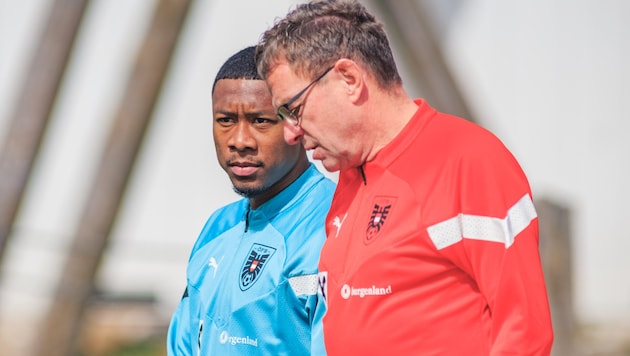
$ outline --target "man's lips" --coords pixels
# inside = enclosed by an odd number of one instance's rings
[[[258,163],[252,162],[228,162],[228,166],[232,173],[237,176],[250,176],[254,174],[263,165]]]

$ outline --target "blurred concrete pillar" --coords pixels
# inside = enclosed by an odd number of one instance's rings
[[[562,205],[546,199],[542,199],[535,202],[539,217],[541,256],[550,302],[554,332],[554,343],[552,354],[557,356],[576,355],[575,342],[576,323],[574,313],[572,266],[572,247],[570,227],[571,219],[570,209]]]
[[[415,73],[426,91],[424,97],[437,109],[466,119],[475,123],[476,119],[471,111],[467,102],[443,55],[440,41],[435,33],[435,29],[432,25],[432,14],[430,9],[423,1],[401,0],[374,0],[373,2],[385,19],[390,19],[388,28],[391,32],[391,36],[402,38],[406,47],[401,49],[401,53],[407,57],[414,66]]]
[[[50,309],[42,324],[35,352],[35,356],[69,356],[77,354],[77,340],[85,308],[94,290],[94,279],[103,256],[137,156],[145,133],[149,124],[180,33],[191,1],[187,0],[159,0],[149,29],[136,59],[135,67],[129,79],[123,99],[110,134],[81,219],[70,248],[68,257],[62,269],[61,279],[56,289]]]
[[[83,15],[89,0],[55,0],[35,51],[32,56],[31,63],[10,121],[3,148],[0,152],[0,265],[3,257],[24,193],[52,111]]]

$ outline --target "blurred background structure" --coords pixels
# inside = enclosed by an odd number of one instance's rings
[[[0,355],[116,355],[129,354],[162,355],[166,325],[184,289],[187,256],[208,214],[237,197],[216,161],[212,139],[210,89],[218,67],[234,52],[257,41],[261,32],[286,13],[298,0],[32,0],[20,1],[0,0]],[[625,138],[630,130],[630,2],[623,0],[518,0],[363,0],[386,25],[405,85],[412,95],[425,97],[438,109],[468,118],[495,132],[513,152],[530,178],[541,226],[541,251],[551,300],[556,338],[553,355],[630,355],[630,235],[624,224],[630,220],[630,141]]]

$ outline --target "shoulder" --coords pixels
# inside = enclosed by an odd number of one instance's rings
[[[489,129],[477,123],[473,122],[454,116],[445,114],[441,114],[438,120],[434,120],[436,127],[436,136],[440,139],[445,140],[453,149],[461,152],[465,155],[480,155],[484,156],[499,153],[503,154],[509,151],[503,141]]]
[[[248,208],[248,203],[246,199],[241,199],[231,203],[220,208],[213,212],[206,222],[204,228],[213,226],[216,228],[220,226],[226,227],[230,227],[238,223],[242,219]]]
[[[301,190],[302,200],[307,200],[297,204],[310,204],[314,202],[328,202],[329,204],[336,188],[336,184],[317,169],[312,162],[303,175],[305,179]]]
[[[299,244],[310,243],[318,245],[324,242],[325,236],[325,218],[330,206],[335,190],[336,185],[332,180],[326,177],[311,164],[311,165],[300,179],[304,179],[298,184],[301,184],[297,193],[293,198],[293,202],[278,216],[278,220],[275,223],[276,228],[284,235],[289,245],[294,241]]]
[[[247,210],[248,204],[247,199],[240,199],[240,200],[233,202],[214,211],[206,221],[193,248],[193,252],[216,237],[237,225],[243,220]]]

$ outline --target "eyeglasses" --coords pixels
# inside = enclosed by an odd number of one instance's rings
[[[299,107],[300,109],[301,105],[293,109],[290,109],[289,106],[302,96],[309,88],[320,80],[330,71],[335,67],[333,65],[325,70],[322,74],[317,77],[303,89],[290,99],[284,104],[280,106],[277,110],[277,115],[280,120],[285,120],[294,126],[299,126],[301,116],[298,117]]]

